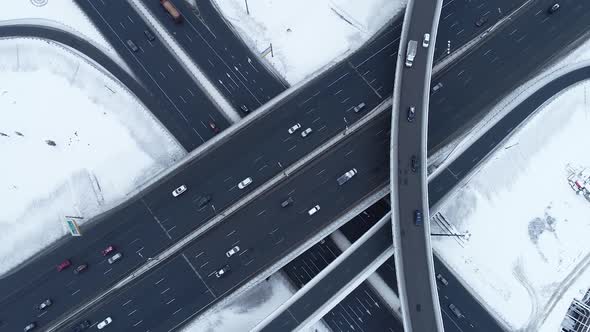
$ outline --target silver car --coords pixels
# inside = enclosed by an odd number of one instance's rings
[[[238,184],[238,188],[240,189],[244,189],[245,188],[252,183],[252,178],[250,177],[248,177],[242,181]]]
[[[122,253],[116,253],[116,254],[112,256],[108,259],[108,263],[111,264],[115,263],[116,262],[122,258]]]
[[[302,137],[305,137],[309,135],[312,131],[312,129],[310,128],[308,128],[304,130],[301,134]]]

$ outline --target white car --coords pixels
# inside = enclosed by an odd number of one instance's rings
[[[107,317],[106,319],[97,324],[97,328],[100,329],[102,329],[111,323],[112,321],[111,317]]]
[[[308,128],[304,130],[301,134],[302,137],[305,137],[309,135],[312,131],[312,129],[310,128]]]
[[[356,113],[358,113],[364,109],[366,105],[365,104],[364,102],[363,102],[359,104],[353,108],[353,111]]]
[[[357,174],[357,172],[356,168],[353,168],[338,178],[337,177],[337,181],[339,185],[343,185],[345,183],[356,174]]]
[[[228,258],[239,252],[240,250],[239,246],[234,246],[234,247],[230,249],[230,250],[226,252],[226,255]]]
[[[181,186],[175,189],[172,193],[173,197],[177,197],[186,191],[187,189],[186,185],[181,185]]]
[[[318,205],[315,206],[307,212],[311,216],[320,210],[320,206]]]
[[[297,130],[301,128],[301,124],[300,123],[296,123],[296,124],[292,126],[292,127],[288,129],[288,133],[291,134],[292,134],[297,131]]]
[[[109,264],[112,264],[116,262],[122,258],[122,253],[116,253],[116,254],[112,256],[107,260]]]
[[[430,38],[430,34],[429,33],[425,33],[423,39],[422,47],[427,48],[429,45]]]
[[[252,183],[252,179],[250,176],[239,183],[238,186],[239,189],[243,189],[248,186],[248,185]]]

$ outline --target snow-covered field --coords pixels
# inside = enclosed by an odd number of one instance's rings
[[[541,331],[557,331],[571,300],[590,286],[590,272],[587,268],[590,261],[590,203],[575,194],[568,184],[566,169],[569,163],[574,166],[590,166],[590,154],[586,153],[590,140],[587,129],[590,125],[590,82],[584,82],[566,91],[547,104],[494,154],[469,181],[466,185],[449,198],[439,211],[460,232],[467,232],[471,235],[467,241],[437,237],[433,237],[433,247],[440,256],[512,330]],[[570,62],[588,59],[590,54],[586,51],[566,60]],[[586,44],[581,50],[589,50]]]
[[[145,181],[183,156],[184,151],[143,106],[121,86],[102,72],[63,47],[32,39],[7,39],[0,41],[0,147],[2,158],[0,165],[0,196],[3,203],[0,212],[0,273],[4,272],[66,233],[61,224],[67,214],[85,217],[84,221],[120,201]]]
[[[209,332],[218,331],[231,332],[248,331],[270,314],[283,303],[292,296],[295,290],[281,273],[275,273],[270,279],[259,284],[240,295],[237,299],[227,306],[217,311],[209,313],[200,317],[185,327],[182,332]],[[319,332],[329,331],[321,321],[312,326],[308,331]]]
[[[272,43],[274,58],[267,54],[266,58],[279,73],[291,84],[295,84],[328,64],[333,63],[357,49],[394,16],[401,12],[407,2],[406,0],[366,0],[362,1],[354,0],[263,0],[247,1],[250,15],[246,14],[245,0],[214,0],[224,16],[254,51],[260,53]]]
[[[44,25],[55,26],[67,31],[72,32],[94,42],[99,47],[120,63],[122,63],[115,51],[74,2],[73,0],[18,0],[16,1],[4,1],[0,13],[0,24],[29,23],[34,23]]]

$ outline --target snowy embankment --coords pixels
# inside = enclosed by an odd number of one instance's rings
[[[352,0],[315,0],[281,1],[264,0],[248,1],[249,16],[246,11],[245,0],[213,0],[220,9],[226,19],[235,29],[255,53],[261,54],[272,42],[274,57],[269,54],[265,58],[289,83],[293,85],[326,66],[343,58],[360,47],[406,6],[407,0],[368,0],[364,1]]]
[[[0,24],[16,24],[29,23],[56,27],[75,34],[93,42],[98,47],[105,52],[122,66],[126,67],[113,48],[93,25],[80,8],[71,0],[19,0],[17,1],[6,1],[2,3],[2,10],[0,10]]]
[[[511,330],[543,331],[557,331],[573,296],[583,293],[590,285],[590,244],[587,240],[590,236],[590,202],[575,194],[567,182],[568,166],[590,166],[590,154],[586,153],[590,140],[587,129],[590,125],[590,83],[586,81],[567,90],[541,108],[520,130],[507,140],[461,189],[448,198],[438,211],[459,233],[469,233],[469,238],[460,240],[433,236],[433,247],[438,254]],[[586,43],[571,56],[555,66],[561,66],[590,58],[590,44]],[[433,227],[436,231],[437,222],[433,220]]]
[[[274,274],[270,279],[259,284],[245,292],[229,305],[223,308],[200,317],[186,326],[182,331],[187,332],[232,331],[249,331],[261,321],[275,310],[283,303],[289,299],[296,291],[290,284],[288,280],[280,272]],[[320,332],[329,331],[321,321],[314,325],[309,331]]]
[[[0,146],[3,161],[0,165],[0,196],[5,204],[0,211],[0,274],[7,271],[66,233],[62,225],[65,215],[83,216],[83,222],[115,205],[148,179],[183,156],[184,151],[143,106],[118,83],[72,52],[54,44],[32,39],[0,39]]]

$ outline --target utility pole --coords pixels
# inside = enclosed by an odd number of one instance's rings
[[[244,0],[245,2],[246,10],[248,15],[250,15],[249,10],[248,4],[248,0]]]

